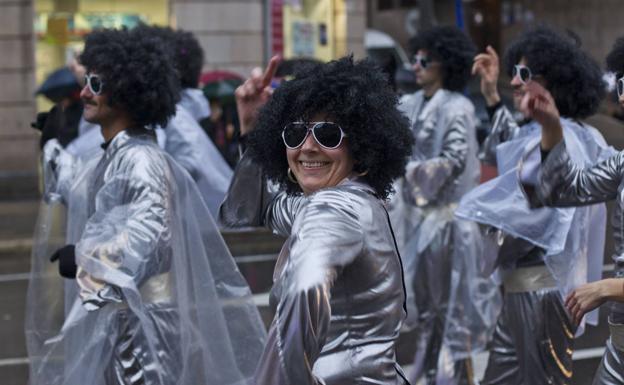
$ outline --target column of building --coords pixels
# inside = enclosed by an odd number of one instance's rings
[[[31,196],[37,193],[37,136],[30,127],[30,123],[35,117],[34,89],[33,8],[32,0],[0,0],[0,88],[0,199]]]

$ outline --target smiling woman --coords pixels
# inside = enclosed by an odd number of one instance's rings
[[[270,302],[276,314],[269,333],[269,339],[255,376],[256,384],[403,384],[407,382],[395,358],[395,343],[405,317],[405,295],[402,267],[383,200],[390,192],[393,179],[402,174],[411,149],[412,140],[406,121],[396,108],[397,100],[379,69],[369,62],[354,62],[350,57],[308,68],[290,81],[283,83],[273,94],[269,87],[278,59],[273,58],[264,76],[257,72],[236,91],[242,133],[248,133],[248,148],[240,161],[220,214],[221,221],[228,226],[266,225],[277,233],[288,237],[277,262]],[[282,191],[274,193],[266,185],[267,178],[280,185]]]

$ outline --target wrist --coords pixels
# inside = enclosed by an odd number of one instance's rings
[[[491,92],[484,94],[484,96],[487,106],[490,107],[495,105],[501,102],[501,100],[500,96],[497,91],[493,91],[495,92]]]
[[[546,124],[542,124],[542,135],[541,148],[546,151],[550,150],[563,140],[562,127],[559,120],[557,120]]]
[[[624,301],[624,279],[620,278],[610,278],[606,280],[605,291],[604,289],[603,298],[610,301]]]

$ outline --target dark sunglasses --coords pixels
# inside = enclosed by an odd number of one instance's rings
[[[96,95],[100,95],[102,92],[103,87],[103,83],[99,75],[95,74],[85,74],[85,83],[92,94]]]
[[[426,69],[431,63],[429,59],[425,56],[422,56],[418,54],[414,54],[411,60],[411,64],[414,65],[418,64],[422,69]]]
[[[533,75],[531,71],[530,68],[525,65],[519,64],[517,64],[513,67],[512,72],[512,79],[518,76],[519,80],[524,84],[526,84],[533,79]]]
[[[624,96],[624,75],[620,74],[619,74],[615,76],[621,75],[616,81],[616,88],[618,97],[622,97],[623,94]]]
[[[301,147],[307,138],[310,132],[312,132],[313,137],[320,146],[326,149],[335,149],[341,145],[343,138],[347,136],[338,124],[331,122],[310,122],[308,123],[299,121],[287,124],[283,129],[282,136],[285,146],[289,149],[297,149]]]

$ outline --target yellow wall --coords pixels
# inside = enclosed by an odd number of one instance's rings
[[[68,15],[73,15],[77,25],[83,26],[85,22],[84,15],[98,15],[124,14],[137,15],[149,24],[169,25],[170,15],[169,0],[35,0],[35,14],[39,21],[44,32],[37,36],[35,47],[36,78],[37,84],[41,84],[46,77],[54,70],[65,65],[72,53],[80,51],[83,45],[82,36],[74,34],[67,33],[63,18]],[[52,105],[43,97],[37,97],[37,104],[38,110],[48,110]]]
[[[345,0],[300,0],[301,7],[294,7],[289,4],[283,6],[283,24],[284,46],[284,57],[289,58],[300,56],[311,56],[323,61],[328,61],[336,58],[346,44],[346,20],[339,16],[342,13],[339,11],[345,7]],[[312,55],[302,55],[295,50],[297,50],[295,26],[297,24],[311,27],[312,35],[311,47]],[[319,41],[319,27],[322,22],[326,25],[327,44],[321,45]],[[300,47],[309,45],[303,43]]]

